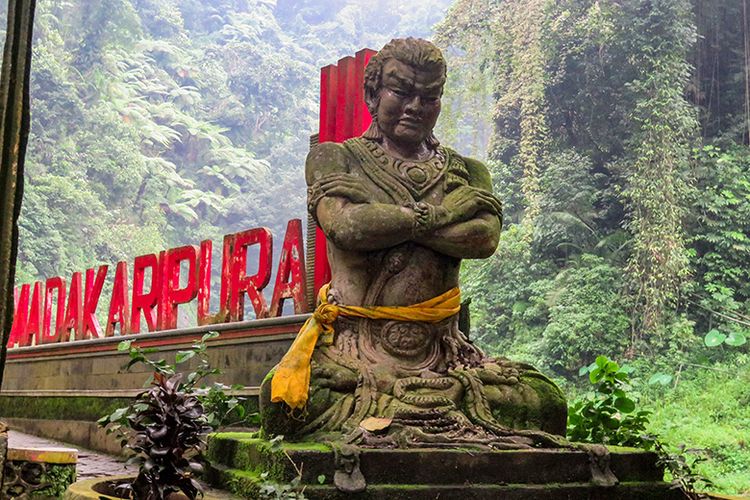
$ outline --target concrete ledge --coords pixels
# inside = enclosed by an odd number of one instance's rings
[[[124,455],[123,449],[113,435],[109,435],[94,422],[74,420],[52,420],[17,418],[4,418],[9,428],[30,434],[50,438],[77,445],[87,449],[95,450],[115,455]]]
[[[7,460],[12,461],[19,461],[39,463],[62,464],[76,464],[78,457],[78,450],[71,448],[51,448],[9,448],[7,456]]]
[[[107,398],[132,398],[143,392],[147,388],[139,389],[96,390],[76,390],[72,389],[50,390],[4,390],[0,391],[0,398],[5,397],[28,397],[37,398],[54,397],[73,398],[84,397]],[[260,386],[253,386],[240,389],[230,389],[225,391],[227,394],[239,396],[258,396],[260,392]]]
[[[15,347],[8,350],[7,357],[8,361],[36,356],[56,355],[58,352],[65,353],[72,350],[81,351],[108,350],[115,350],[118,343],[124,340],[132,340],[138,343],[148,343],[157,340],[164,344],[192,342],[199,339],[203,334],[213,331],[228,334],[211,343],[221,342],[222,339],[262,335],[266,334],[273,335],[285,332],[295,333],[304,322],[309,318],[311,314],[302,314],[281,317],[202,326],[118,336],[107,337],[95,339],[72,341],[63,343],[47,344],[23,347]]]

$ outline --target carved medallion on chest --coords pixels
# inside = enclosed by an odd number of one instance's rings
[[[387,155],[378,142],[366,140],[350,140],[349,143],[361,160],[363,168],[369,177],[400,202],[407,202],[404,197],[414,200],[420,200],[445,176],[448,162],[447,156],[443,148],[438,148],[433,157],[425,161],[403,160]]]
[[[439,151],[429,160],[421,162],[396,159],[391,160],[390,173],[396,175],[404,186],[408,189],[416,199],[421,199],[428,190],[431,189],[442,176],[445,169],[445,157]]]

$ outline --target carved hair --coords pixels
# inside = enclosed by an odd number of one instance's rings
[[[393,39],[388,43],[375,55],[371,58],[365,70],[364,79],[364,86],[365,100],[372,118],[372,122],[368,130],[363,134],[365,138],[382,141],[382,133],[378,127],[376,111],[379,103],[379,92],[382,86],[382,80],[383,68],[388,60],[392,58],[421,70],[434,71],[439,71],[441,75],[441,85],[445,83],[447,70],[445,60],[439,48],[427,40],[409,37],[404,39]],[[431,133],[427,140],[428,147],[435,148],[440,144],[437,138]]]

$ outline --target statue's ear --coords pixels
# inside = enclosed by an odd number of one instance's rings
[[[376,111],[380,97],[379,96],[380,89],[377,90],[377,93],[373,92],[370,88],[366,87],[365,92],[364,99],[368,109],[373,119],[375,118]]]

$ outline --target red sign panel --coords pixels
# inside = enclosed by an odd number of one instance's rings
[[[365,132],[371,123],[371,117],[364,100],[364,70],[370,59],[376,52],[369,49],[362,49],[354,57],[350,56],[340,59],[337,64],[324,67],[321,71],[321,84],[319,142],[342,142],[350,138],[358,136]],[[314,287],[317,297],[317,290],[330,280],[331,276],[327,257],[325,236],[318,226],[315,238]]]

